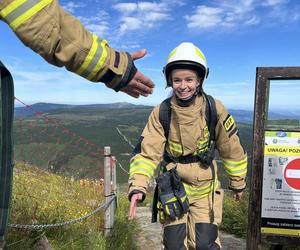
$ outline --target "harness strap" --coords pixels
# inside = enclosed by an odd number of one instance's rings
[[[12,129],[13,123],[14,101],[14,96],[13,81],[12,77],[10,73],[0,61],[0,124],[0,190],[0,243],[4,244],[4,238],[7,226],[11,196],[12,186],[13,165],[12,162]]]
[[[208,117],[209,126],[210,140],[210,142],[215,140],[215,129],[217,122],[217,112],[214,98],[212,96],[204,94],[204,95],[208,104],[207,107],[206,112],[208,112],[209,113],[205,115]]]
[[[195,155],[188,155],[176,157],[172,157],[166,152],[163,157],[163,159],[167,164],[173,162],[184,164],[199,162],[200,160],[199,156]]]
[[[152,208],[152,217],[151,222],[153,223],[157,222],[157,218],[158,210],[157,206],[158,202],[158,185],[156,185],[155,188],[153,197]]]
[[[204,94],[205,97],[208,103],[208,107],[207,111],[209,112],[208,116],[209,126],[209,130],[210,136],[209,143],[208,147],[215,147],[215,129],[217,122],[217,112],[216,108],[215,101],[212,96]],[[214,215],[214,206],[215,186],[215,180],[214,182],[216,175],[215,170],[213,164],[211,164],[210,167],[211,167],[213,183],[212,181],[212,191],[213,189],[212,196],[212,200],[211,219],[211,223],[215,222],[214,221],[215,216]]]
[[[159,120],[164,130],[164,134],[166,139],[168,138],[170,126],[171,114],[171,109],[170,105],[171,101],[171,97],[166,99],[161,103],[159,113]]]

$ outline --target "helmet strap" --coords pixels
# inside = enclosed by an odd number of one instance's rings
[[[195,94],[189,98],[184,100],[185,99],[180,99],[175,93],[176,102],[177,102],[179,106],[183,107],[187,107],[191,105],[194,101],[196,96]]]

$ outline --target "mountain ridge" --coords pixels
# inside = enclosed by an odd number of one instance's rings
[[[88,104],[78,105],[66,104],[62,104],[48,103],[41,102],[30,105],[30,108],[26,107],[15,107],[15,116],[17,117],[24,116],[22,117],[27,117],[35,115],[37,113],[42,113],[60,109],[72,109],[76,108],[105,109],[128,109],[133,108],[131,109],[142,108],[150,108],[154,106],[143,105],[137,104],[139,105],[129,103],[127,102],[120,102],[104,104]]]
[[[81,105],[63,104],[47,103],[41,102],[37,103],[24,107],[15,107],[15,117],[29,117],[37,114],[46,113],[56,110],[72,110],[79,109],[83,110],[104,109],[151,109],[155,106],[151,105],[134,104],[126,102],[107,103],[101,104],[85,104]],[[254,113],[252,110],[236,109],[229,109],[229,111],[236,121],[242,123],[252,124],[253,122]],[[300,111],[295,111],[283,112],[279,110],[277,111],[270,111],[268,115],[272,119],[295,119],[295,117],[300,116]]]

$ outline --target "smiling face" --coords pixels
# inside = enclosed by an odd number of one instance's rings
[[[187,100],[194,95],[197,89],[197,88],[200,84],[200,80],[196,72],[192,70],[186,69],[174,69],[171,74],[171,77],[172,87],[175,94],[178,98],[183,100]]]

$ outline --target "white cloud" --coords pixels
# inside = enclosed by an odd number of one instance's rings
[[[145,17],[144,21],[146,22],[150,22],[152,26],[155,22],[156,22],[164,20],[170,19],[169,15],[164,13],[157,13],[153,12],[151,13],[150,13],[146,16]]]
[[[120,49],[128,51],[128,50],[132,50],[136,49],[137,50],[141,48],[141,45],[134,43],[132,44],[125,44],[121,45]]]
[[[166,5],[168,6],[172,5],[173,6],[178,6],[176,7],[180,6],[184,6],[187,5],[187,1],[185,0],[162,0],[161,2]]]
[[[138,2],[138,9],[142,12],[165,11],[167,10],[167,5],[166,5],[163,3],[144,2],[140,2],[139,4]]]
[[[299,20],[300,16],[287,5],[290,1],[286,0],[269,0],[265,1],[253,0],[234,0],[230,1],[222,0],[216,0],[210,5],[200,5],[196,7],[192,14],[184,16],[187,22],[187,26],[192,29],[198,28],[204,30],[219,28],[232,28],[244,26],[267,24],[269,25],[274,20],[282,22],[291,22]]]
[[[74,13],[77,8],[81,8],[87,6],[84,4],[80,3],[80,4],[70,1],[71,2],[67,2],[67,3],[62,5],[63,8],[67,11],[73,14],[74,14]]]
[[[170,11],[175,2],[183,4],[183,1],[173,1],[172,3],[169,1],[162,1],[160,2],[148,2],[126,3],[119,3],[113,6],[114,9],[118,11],[122,15],[120,21],[121,22],[120,26],[119,35],[121,36],[129,31],[142,30],[146,28],[151,28],[161,24],[161,22],[171,19]]]
[[[204,5],[201,5],[197,7],[193,14],[189,16],[185,16],[187,23],[188,28],[194,28],[207,29],[217,27],[233,27],[239,24],[250,25],[254,25],[259,23],[260,19],[252,13],[253,5],[253,1],[244,1],[239,4],[231,5],[225,4],[221,4],[216,7],[212,7]]]
[[[109,29],[109,25],[110,27],[108,20],[110,17],[108,13],[104,11],[101,11],[95,16],[88,17],[80,16],[78,18],[86,28],[87,29],[92,32],[101,37],[107,37],[106,35]]]
[[[221,8],[217,8],[205,6],[198,6],[195,12],[192,16],[187,16],[185,17],[188,22],[188,27],[191,28],[208,28],[216,26],[221,24],[222,20],[223,11]]]
[[[299,9],[298,11],[294,13],[291,15],[290,14],[290,19],[292,22],[296,22],[296,21],[300,20],[300,16]]]
[[[101,37],[104,37],[107,32],[109,29],[109,24],[106,22],[101,22],[97,24],[91,24],[93,23],[85,25],[86,29],[87,29],[95,34],[96,34]]]
[[[23,82],[30,82],[34,83],[38,82],[51,81],[59,79],[63,74],[59,72],[37,72],[23,71],[15,70],[14,73],[15,76],[21,78]]]
[[[122,34],[128,31],[136,30],[140,28],[142,24],[142,20],[139,19],[134,17],[124,17],[122,20],[122,24],[120,26],[120,31]]]
[[[276,6],[287,3],[289,1],[287,0],[266,0],[262,2],[262,5],[267,6]]]
[[[261,23],[260,22],[260,18],[256,16],[254,16],[249,19],[245,21],[245,25],[253,25]]]
[[[128,14],[133,12],[136,11],[137,7],[137,4],[135,3],[119,3],[112,7],[115,9],[125,14],[125,13],[129,13]]]

